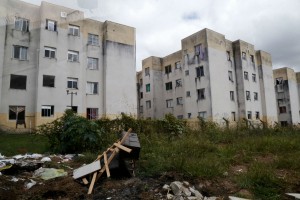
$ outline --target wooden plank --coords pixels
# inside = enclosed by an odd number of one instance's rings
[[[113,159],[117,152],[118,148],[115,148],[115,151],[113,151],[108,159],[107,164],[108,162],[108,166],[110,163]],[[97,176],[97,180],[98,180],[106,169],[105,167],[100,170],[98,175]]]
[[[88,180],[86,178],[82,178],[83,183],[86,185],[88,184]]]
[[[116,143],[114,143],[115,146],[129,153],[133,150],[131,149],[126,147],[120,144]]]
[[[93,162],[87,165],[86,165],[74,170],[73,173],[73,178],[76,179],[80,178],[88,174],[92,173],[101,169],[100,161],[95,161],[97,162]]]
[[[110,171],[108,165],[107,159],[107,155],[105,151],[104,153],[104,162],[106,171],[107,177],[110,177]]]
[[[97,176],[97,172],[94,172],[93,177],[91,183],[89,187],[88,194],[91,194],[93,190],[94,186]]]
[[[132,130],[131,127],[124,136],[120,142],[120,144],[124,144],[123,143],[127,138]]]

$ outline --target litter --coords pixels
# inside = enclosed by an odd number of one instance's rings
[[[11,181],[14,182],[18,182],[20,180],[18,178],[14,177],[12,177]]]
[[[51,158],[47,157],[43,157],[41,160],[41,162],[51,162]]]
[[[32,186],[36,185],[36,181],[33,181],[31,178],[29,183],[25,183],[25,187],[26,189],[30,189]]]
[[[5,157],[5,156],[0,153],[0,159],[6,158]]]
[[[0,162],[0,171],[1,169],[1,168],[6,166],[7,165],[3,162]]]
[[[47,180],[59,177],[66,176],[67,176],[67,172],[64,171],[64,169],[47,168],[42,168],[42,167],[36,170],[35,171],[33,176],[36,177],[38,177],[44,180]]]
[[[8,169],[12,167],[12,165],[7,165],[5,166],[0,168],[0,171]]]

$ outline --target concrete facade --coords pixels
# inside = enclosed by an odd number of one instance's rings
[[[277,108],[278,116],[279,123],[282,125],[294,124],[298,125],[300,122],[300,118],[299,114],[300,110],[299,103],[299,87],[300,77],[299,72],[295,73],[293,69],[285,67],[286,68],[282,68],[274,70],[273,69],[274,77],[274,82],[276,93]]]
[[[143,60],[142,65],[142,71],[137,74],[138,86],[138,96],[139,116],[146,118],[162,118],[165,114],[170,113],[179,118],[195,120],[200,117],[222,124],[233,124],[240,120],[244,120],[253,124],[260,124],[263,122],[270,124],[277,122],[277,116],[271,57],[268,53],[261,51],[256,51],[253,45],[243,41],[239,40],[233,42],[226,39],[224,35],[208,29],[204,29],[181,40],[181,50],[162,58],[154,57],[150,57]],[[151,102],[151,107],[147,106],[147,102]],[[146,88],[150,83],[150,91]]]
[[[15,0],[9,1],[0,1],[1,20],[0,37],[0,123],[1,127],[16,127],[16,122],[20,123],[20,128],[25,126],[33,128],[41,124],[52,121],[63,114],[65,110],[71,106],[71,96],[73,96],[72,107],[81,115],[93,119],[104,117],[114,118],[124,113],[136,116],[137,112],[136,94],[135,67],[136,54],[135,49],[135,28],[108,21],[102,22],[84,18],[83,12],[45,2],[38,6]]]

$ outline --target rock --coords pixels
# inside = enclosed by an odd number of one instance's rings
[[[183,181],[183,185],[188,188],[190,186],[189,182],[185,181]]]
[[[171,190],[171,189],[169,185],[166,184],[163,186],[163,190],[167,191]]]
[[[186,198],[189,200],[200,200],[198,198],[194,196],[191,196]],[[202,199],[201,198],[201,200],[202,200]]]
[[[192,188],[191,186],[189,189],[191,192],[193,196],[194,194],[194,196],[198,198],[196,199],[201,199],[202,200],[203,199],[203,195],[197,190]]]
[[[202,200],[217,200],[217,197],[204,197],[204,199]]]
[[[295,199],[300,199],[300,193],[286,193],[287,195],[295,197]]]
[[[231,196],[227,197],[230,199],[228,200],[250,200],[248,199],[242,198]]]
[[[173,199],[174,195],[173,195],[169,193],[167,195],[167,199],[169,200]]]
[[[36,182],[31,179],[30,178],[30,182],[29,183],[25,183],[25,187],[26,189],[30,189],[32,186],[36,185]]]
[[[172,199],[175,200],[183,200],[185,199],[181,196],[176,196]]]
[[[41,162],[51,162],[51,158],[47,157],[43,157],[41,160]]]
[[[175,181],[171,183],[170,186],[172,190],[173,194],[178,195],[182,194],[181,193],[181,191],[182,183],[178,181]]]
[[[183,186],[179,189],[184,193],[184,195],[187,197],[191,196],[191,191],[187,188]]]

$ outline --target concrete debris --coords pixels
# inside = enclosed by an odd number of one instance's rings
[[[174,195],[180,195],[182,190],[180,189],[184,186],[183,185],[182,183],[178,181],[175,181],[171,183],[170,186]]]
[[[174,198],[174,195],[169,193],[167,195],[167,199],[170,200]]]
[[[0,162],[0,169],[6,166],[7,165],[3,162]]]
[[[163,190],[169,191],[170,190],[171,190],[170,186],[166,184],[163,186]]]
[[[26,189],[30,189],[32,186],[36,185],[36,181],[35,181],[31,179],[30,178],[30,182],[29,183],[25,183],[25,187]]]
[[[41,162],[51,162],[51,158],[49,157],[43,157],[41,160]]]
[[[295,199],[300,199],[300,193],[286,193],[287,195],[295,197]]]
[[[230,199],[228,200],[250,200],[248,199],[242,198],[231,196],[227,197]]]
[[[18,178],[14,177],[12,177],[11,181],[14,182],[18,182],[20,180]]]
[[[6,157],[0,153],[0,159],[4,159]]]

